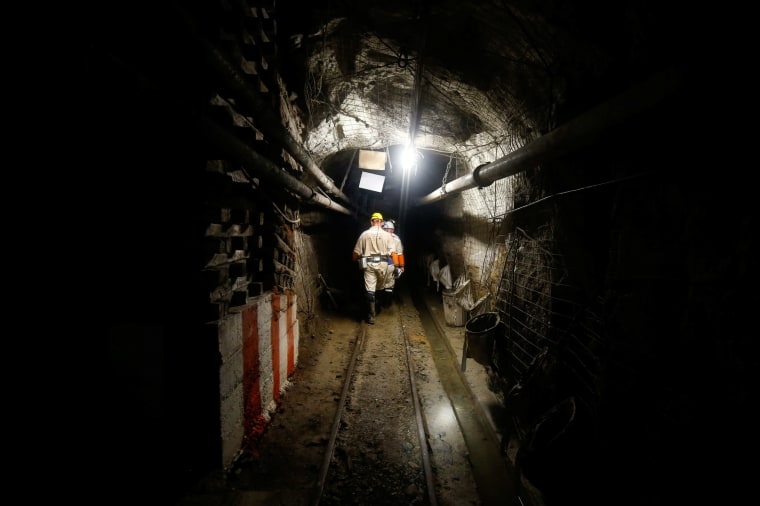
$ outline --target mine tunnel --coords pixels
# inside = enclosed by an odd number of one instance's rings
[[[202,504],[196,486],[209,476],[220,476],[215,504],[232,504],[225,480],[264,455],[271,424],[287,424],[297,411],[289,401],[311,365],[302,361],[341,325],[373,337],[405,326],[389,320],[366,323],[365,286],[351,251],[374,212],[396,222],[406,262],[392,311],[428,311],[452,351],[450,358],[472,389],[493,398],[508,415],[492,420],[503,464],[515,485],[502,502],[481,488],[475,504],[535,505],[727,503],[741,497],[750,478],[743,464],[754,432],[756,350],[754,328],[757,222],[751,185],[732,146],[744,142],[734,128],[744,86],[733,35],[706,38],[706,27],[720,20],[679,1],[403,1],[180,0],[93,5],[78,34],[82,44],[72,60],[83,104],[74,132],[83,143],[77,176],[87,180],[85,195],[73,200],[85,225],[99,219],[86,260],[104,290],[87,304],[98,333],[98,429],[71,450],[93,449],[99,491],[113,504],[176,504],[189,495]],[[482,315],[496,315],[498,323],[480,357],[467,357],[468,324]],[[549,436],[542,433],[559,416],[565,419]],[[439,504],[454,504],[445,491],[438,491]],[[510,442],[522,448],[519,459],[508,448]],[[401,157],[408,148],[414,157],[408,166]]]

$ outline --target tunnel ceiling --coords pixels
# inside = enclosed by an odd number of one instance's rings
[[[109,64],[118,69],[121,93],[130,94],[128,80],[137,88],[150,89],[157,79],[167,91],[166,102],[193,101],[193,88],[202,88],[210,79],[192,40],[183,33],[190,24],[207,39],[222,45],[255,15],[276,38],[277,55],[271,61],[282,78],[302,121],[299,141],[324,172],[339,186],[356,149],[382,150],[405,145],[413,132],[416,147],[438,162],[428,185],[439,185],[455,159],[459,170],[467,171],[508,154],[650,75],[703,57],[702,29],[693,7],[684,8],[676,1],[631,0],[619,3],[606,0],[446,0],[422,2],[394,0],[171,0],[156,2],[138,0],[125,4],[93,3],[83,35],[88,69]],[[97,79],[87,84],[91,93],[113,101],[121,98],[98,88]]]
[[[442,1],[417,2],[396,0],[322,1],[278,0],[276,7],[283,73],[306,119],[305,145],[320,163],[339,151],[358,148],[375,149],[404,144],[414,130],[416,147],[454,154],[472,167],[501,157],[562,122],[657,71],[682,63],[696,47],[688,12],[669,2],[588,0]]]

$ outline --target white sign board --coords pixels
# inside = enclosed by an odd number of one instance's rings
[[[375,174],[370,172],[362,171],[359,187],[363,189],[366,189],[377,192],[382,192],[385,177],[380,175]]]

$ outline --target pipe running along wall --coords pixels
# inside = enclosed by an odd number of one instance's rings
[[[334,202],[328,197],[317,192],[302,182],[287,173],[266,157],[258,153],[254,150],[208,118],[203,117],[198,120],[198,125],[201,131],[211,143],[215,145],[230,157],[246,167],[250,168],[257,176],[276,186],[283,186],[300,197],[326,208],[350,215],[354,214],[350,210]]]
[[[302,145],[296,140],[282,123],[281,118],[276,115],[267,101],[251,88],[252,87],[216,47],[198,34],[188,14],[175,4],[175,9],[181,14],[186,28],[201,50],[206,62],[228,92],[236,97],[241,106],[251,109],[261,121],[257,121],[257,127],[267,136],[278,143],[292,155],[317,181],[320,186],[325,192],[338,198],[347,204],[351,204],[350,200],[316,164]]]
[[[498,160],[478,167],[471,173],[456,179],[415,201],[414,206],[424,205],[439,201],[468,189],[487,186],[497,180],[510,176],[589,145],[595,141],[602,132],[653,106],[680,88],[683,78],[681,69],[672,69],[656,75],[612,99],[594,108],[527,145],[520,148]]]

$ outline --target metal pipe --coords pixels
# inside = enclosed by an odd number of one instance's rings
[[[279,167],[269,159],[252,149],[246,144],[208,118],[202,117],[198,121],[200,129],[209,141],[223,151],[226,155],[252,170],[258,176],[275,186],[283,186],[302,198],[329,209],[335,210],[344,214],[353,215],[350,210],[334,202],[329,198],[317,192]]]
[[[471,173],[445,184],[440,188],[418,199],[413,205],[417,206],[436,202],[468,189],[487,186],[495,181],[515,174],[592,144],[606,130],[653,106],[680,88],[683,77],[681,69],[672,69],[660,73],[606,102],[592,109],[525,146],[518,149],[498,160],[478,167]]]
[[[249,108],[257,115],[256,125],[267,137],[275,141],[285,149],[309,172],[315,177],[319,185],[328,193],[339,198],[345,203],[352,203],[349,199],[317,165],[302,145],[296,140],[282,123],[281,118],[274,113],[270,104],[258,93],[253,90],[251,86],[226,58],[223,53],[207,40],[198,34],[192,21],[187,12],[181,11],[186,26],[192,36],[199,45],[209,65],[229,93],[236,97],[240,104]],[[177,5],[176,9],[181,10]]]

